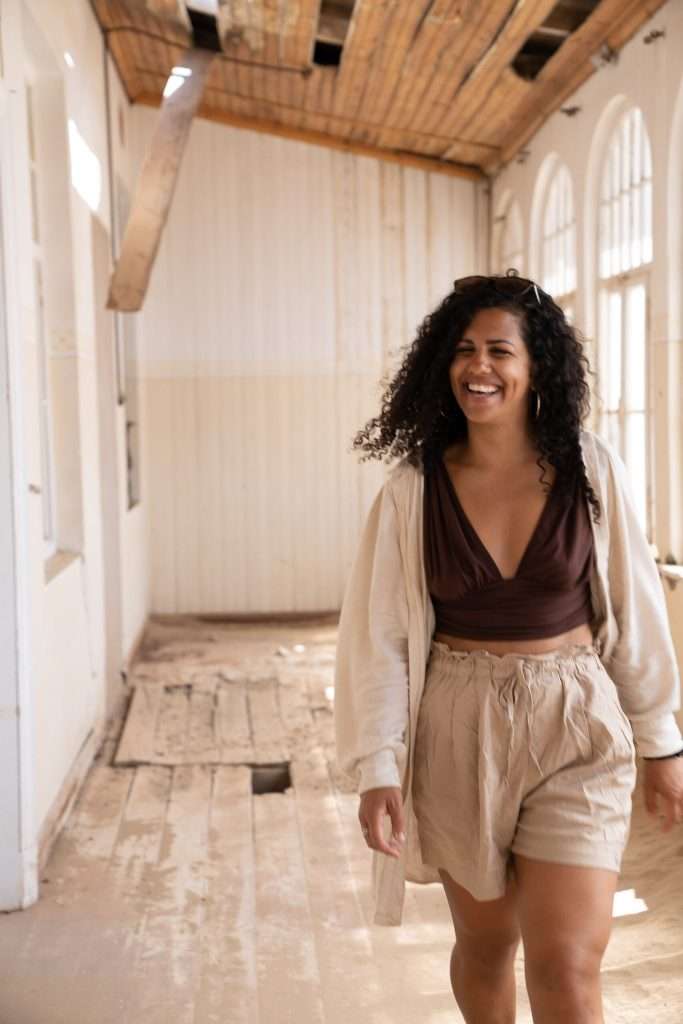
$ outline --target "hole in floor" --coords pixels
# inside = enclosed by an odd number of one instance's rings
[[[252,793],[256,795],[271,793],[282,793],[292,786],[289,761],[267,765],[252,766]]]

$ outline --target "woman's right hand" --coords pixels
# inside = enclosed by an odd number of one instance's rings
[[[382,787],[368,790],[361,795],[358,816],[364,836],[369,847],[394,858],[399,858],[401,846],[405,840],[405,826],[401,787]],[[388,841],[384,839],[382,825],[385,814],[390,816],[392,827],[392,835]]]

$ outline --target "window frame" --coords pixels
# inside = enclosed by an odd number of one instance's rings
[[[544,191],[543,202],[540,219],[540,278],[543,287],[565,311],[568,319],[574,322],[576,309],[578,260],[577,245],[577,222],[573,183],[569,169],[564,162],[558,161],[553,169]],[[548,253],[551,246],[561,250],[570,248],[573,255],[573,261],[564,263],[562,276],[573,281],[573,286],[560,292],[549,278],[549,262]],[[570,206],[570,218],[559,216],[563,211],[563,196],[554,194],[554,189],[558,191],[567,183],[564,195],[568,197],[568,203],[564,200],[564,207]],[[549,211],[554,200],[557,208],[555,223],[552,229],[548,230]],[[552,257],[556,263],[552,271],[557,272],[557,267],[560,262],[557,253]]]
[[[41,457],[41,489],[43,556],[46,561],[58,551],[58,536],[56,486],[56,473],[54,453],[54,430],[52,390],[50,384],[50,354],[48,348],[44,288],[44,273],[45,255],[42,243],[42,222],[40,203],[40,188],[35,129],[35,113],[33,103],[33,79],[27,76],[25,83],[27,146],[30,183],[32,262],[33,285],[35,306],[35,332],[38,378],[40,453]]]
[[[607,369],[610,341],[605,318],[604,305],[609,295],[620,295],[620,383],[617,416],[619,444],[615,446],[628,469],[626,437],[628,417],[641,414],[639,410],[627,408],[628,368],[633,358],[627,340],[628,330],[627,293],[641,283],[644,289],[643,389],[644,403],[643,411],[644,494],[634,488],[634,497],[639,504],[643,500],[644,520],[641,524],[651,545],[656,546],[655,530],[656,518],[654,431],[654,404],[652,400],[651,281],[654,265],[652,163],[652,149],[648,129],[641,109],[634,105],[623,111],[610,132],[601,161],[597,195],[596,250],[597,347],[598,433],[609,441],[608,419],[615,414],[608,410]],[[639,152],[625,153],[625,139],[637,141]],[[638,131],[633,130],[634,116],[639,124]]]

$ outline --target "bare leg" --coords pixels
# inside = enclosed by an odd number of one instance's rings
[[[514,1024],[516,1004],[514,958],[520,939],[520,931],[516,913],[516,897],[514,880],[510,880],[505,896],[501,899],[483,902],[475,900],[468,891],[454,881],[443,869],[440,874],[446,893],[454,924],[456,939],[451,958],[451,982],[456,1001],[467,1024]]]
[[[549,863],[516,855],[514,859],[517,884],[519,917],[524,945],[526,983],[535,1024],[604,1024],[600,978],[600,968],[611,930],[613,898],[618,876],[614,871]]]

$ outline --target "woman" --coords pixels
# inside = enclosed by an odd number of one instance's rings
[[[667,830],[683,819],[683,743],[673,712],[680,706],[678,676],[661,583],[635,510],[622,461],[604,441],[580,427],[588,412],[587,364],[576,333],[552,298],[535,284],[510,272],[504,277],[463,278],[424,323],[383,399],[382,410],[354,440],[373,457],[404,455],[373,502],[351,571],[340,617],[336,667],[335,718],[339,764],[358,783],[360,825],[372,853],[376,924],[400,924],[405,880],[443,882],[457,937],[450,964],[454,995],[468,1024],[515,1021],[514,957],[521,939],[524,945],[526,981],[535,1022],[578,1024],[602,1022],[599,969],[609,936],[613,897],[629,828],[636,753],[643,755],[646,805]]]

